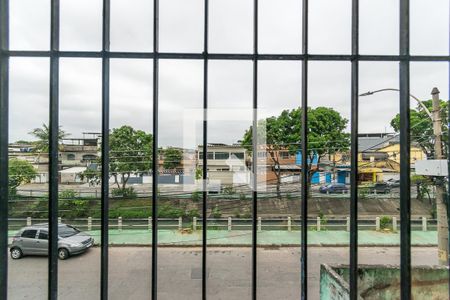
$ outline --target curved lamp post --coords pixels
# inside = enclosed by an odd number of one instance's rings
[[[448,252],[449,246],[448,228],[449,228],[446,203],[445,205],[444,200],[445,190],[441,184],[436,184],[436,205],[438,224],[438,253],[439,263],[442,265],[447,265],[449,256]],[[438,160],[443,159],[442,142],[442,128],[441,130],[442,121],[440,115],[440,108],[439,91],[436,87],[431,91],[433,108],[432,114],[420,99],[410,94],[410,97],[418,102],[418,103],[430,118],[433,124],[433,133],[435,137],[435,141],[434,145],[435,151],[434,159]],[[394,91],[398,92],[401,90],[394,88],[385,88],[380,90],[371,91],[358,95],[361,96],[369,96],[379,92],[390,91]]]
[[[368,96],[372,95],[376,93],[387,91],[395,91],[400,92],[400,90],[395,88],[383,88],[385,89],[381,89],[373,91],[369,91],[365,93],[360,94],[359,96]],[[433,120],[433,117],[431,113],[428,109],[423,103],[420,99],[411,94],[410,93],[410,97],[418,102],[418,103],[431,119]]]

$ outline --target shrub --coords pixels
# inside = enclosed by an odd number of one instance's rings
[[[31,217],[36,218],[48,218],[48,198],[41,197],[43,198],[39,198],[35,199],[37,200],[30,208],[31,213]],[[27,215],[30,212],[26,212]]]
[[[60,192],[59,195],[59,199],[73,199],[77,197],[78,195],[74,190],[68,189],[70,190],[65,190]]]
[[[219,218],[223,215],[222,214],[220,210],[217,205],[216,205],[213,210],[212,209],[211,216],[214,218]]]
[[[360,187],[358,190],[360,199],[364,199],[368,197],[370,193],[370,192],[369,188],[365,187]]]
[[[89,213],[90,205],[90,201],[85,199],[75,199],[71,198],[73,199],[61,199],[59,202],[59,206],[60,214],[62,217],[72,219],[80,217],[87,217]]]
[[[386,229],[390,229],[392,224],[392,218],[388,216],[384,216],[380,218],[380,229],[382,230]]]
[[[240,193],[239,198],[242,202],[243,201],[247,200],[247,198],[245,194],[244,193]]]
[[[187,211],[185,215],[187,218],[192,219],[194,217],[199,217],[200,215],[199,210],[197,209],[192,209],[188,211]]]
[[[240,216],[244,219],[248,219],[252,217],[252,213],[251,212],[249,209],[245,209],[242,215]]]
[[[197,202],[199,202],[200,198],[200,192],[196,190],[196,191],[193,192],[191,196],[192,201],[196,203]]]
[[[134,189],[133,187],[127,187],[125,188],[114,188],[111,193],[113,197],[119,197],[126,198],[130,199],[137,198],[137,194]]]
[[[159,207],[158,212],[158,217],[163,218],[173,218],[182,217],[184,214],[184,210],[179,208],[174,207],[166,204]]]

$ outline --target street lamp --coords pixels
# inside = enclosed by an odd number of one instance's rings
[[[373,94],[386,91],[393,91],[400,92],[400,90],[395,88],[383,88],[385,89],[381,89],[373,91],[369,91],[365,93],[363,93],[359,95],[360,97],[373,95]],[[420,99],[411,94],[410,93],[410,97],[418,102],[418,103],[430,118],[433,120],[433,117],[431,113],[428,109],[423,103]],[[436,92],[435,89],[437,90],[437,93],[439,93],[439,89],[438,91],[437,88],[434,88],[432,93],[433,95],[433,92]]]
[[[449,237],[448,236],[448,223],[447,208],[444,202],[445,188],[440,184],[436,184],[436,211],[438,222],[438,253],[439,263],[447,266],[449,257],[448,252],[449,245],[448,244]],[[432,99],[432,114],[420,99],[410,94],[410,97],[418,102],[418,103],[430,118],[432,120],[433,128],[433,134],[435,138],[434,147],[434,159],[438,160],[443,159],[442,142],[442,120],[440,116],[440,108],[439,91],[436,87],[431,91]],[[374,91],[369,91],[359,95],[360,97],[373,95],[373,94],[386,91],[394,91],[398,92],[401,90],[394,88],[385,88]]]

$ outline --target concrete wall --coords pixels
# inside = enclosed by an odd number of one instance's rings
[[[337,273],[337,270],[325,264],[322,264],[320,274],[321,274],[320,279],[320,300],[349,300],[349,286],[348,284],[341,275]]]
[[[360,299],[374,300],[381,299],[400,299],[400,271],[398,266],[384,265],[360,265],[358,287]],[[416,266],[412,268],[412,295],[413,299],[448,299],[448,268],[439,266]],[[335,266],[321,265],[321,299],[329,299],[333,300],[348,299],[349,295],[344,293],[348,292],[348,285],[349,271],[348,266],[340,265]]]

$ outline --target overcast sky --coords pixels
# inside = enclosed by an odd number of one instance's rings
[[[60,124],[74,137],[81,137],[81,132],[99,132],[101,128],[101,59],[72,59],[64,58],[60,64]],[[203,101],[203,61],[183,60],[162,60],[160,64],[160,107],[159,116],[160,144],[182,146],[183,118],[187,109],[201,109]],[[48,122],[49,60],[44,58],[12,58],[10,70],[10,140],[30,139],[29,131]],[[152,131],[152,60],[115,60],[111,61],[111,127],[117,127],[126,124],[148,131]],[[201,52],[203,48],[203,0],[160,0],[160,52]],[[210,0],[210,52],[233,53],[252,53],[252,0]],[[301,53],[301,0],[260,0],[259,53]],[[310,53],[349,54],[351,45],[351,0],[310,0]],[[411,54],[449,55],[449,0],[411,0]],[[152,51],[152,0],[112,0],[111,49],[115,51]],[[301,102],[301,62],[271,62],[263,61],[259,68],[259,106],[264,109],[260,116],[277,115],[284,109],[299,107]],[[360,0],[360,49],[362,54],[398,54],[398,0]],[[211,61],[209,72],[209,107],[214,108],[235,109],[252,108],[252,63],[248,61]],[[61,0],[61,50],[101,50],[101,0]],[[350,119],[350,62],[311,62],[309,70],[309,106],[331,106],[345,117]],[[48,50],[50,25],[49,0],[11,0],[11,50]],[[387,92],[360,99],[360,132],[377,132],[392,131],[388,123],[398,111],[398,93]],[[442,99],[449,99],[448,63],[411,63],[411,93],[422,99],[429,99],[431,90],[435,86],[439,87]],[[360,92],[388,87],[398,87],[398,62],[360,62]],[[241,138],[249,121],[210,121],[208,136],[210,142],[234,143]],[[197,132],[196,144],[201,142],[201,132]]]

